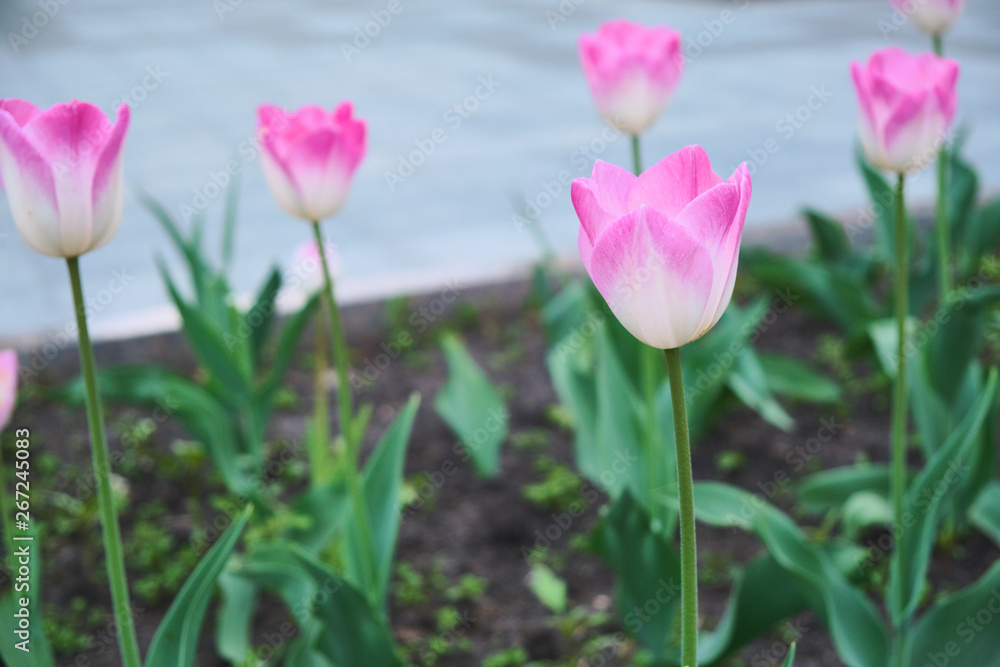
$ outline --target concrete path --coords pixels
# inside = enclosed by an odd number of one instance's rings
[[[274,261],[288,266],[295,246],[310,237],[307,226],[284,216],[267,193],[252,144],[256,104],[267,101],[291,107],[315,101],[328,107],[349,98],[370,125],[370,150],[345,210],[325,228],[341,249],[344,265],[343,292],[350,300],[388,292],[440,289],[449,279],[458,288],[502,274],[538,256],[532,236],[513,222],[507,192],[515,186],[540,208],[544,225],[560,254],[575,250],[576,223],[565,182],[588,173],[594,157],[628,164],[628,142],[603,127],[594,111],[576,58],[576,37],[614,16],[672,25],[686,37],[689,65],[671,108],[643,141],[646,164],[688,143],[702,143],[725,176],[746,159],[755,167],[750,224],[755,231],[790,220],[804,203],[849,215],[865,202],[852,160],[856,107],[847,64],[891,43],[922,51],[928,41],[905,24],[892,32],[894,15],[885,0],[743,0],[704,2],[617,0],[373,0],[364,4],[295,0],[20,0],[0,4],[0,96],[26,98],[41,106],[79,97],[110,111],[122,100],[133,104],[134,122],[127,141],[127,181],[160,197],[177,216],[207,205],[211,221],[219,218],[228,161],[244,175],[234,281],[242,292],[254,289]],[[168,326],[170,309],[152,258],[160,251],[179,266],[155,222],[130,194],[121,233],[110,245],[84,258],[85,288],[94,299],[94,327],[103,338]],[[992,191],[1000,185],[1000,5],[993,0],[970,0],[967,14],[947,41],[948,52],[961,60],[960,113],[973,130],[968,152]],[[62,330],[71,319],[69,288],[62,263],[33,254],[22,242],[0,197],[0,340]],[[934,189],[929,172],[910,190],[917,201],[930,202]]]

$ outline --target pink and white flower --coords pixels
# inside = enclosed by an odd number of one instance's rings
[[[295,252],[293,262],[295,277],[299,278],[301,287],[308,293],[312,293],[324,287],[323,267],[317,243],[313,241],[309,241],[298,246]],[[336,244],[329,242],[324,242],[324,254],[333,278],[341,274],[341,261]]]
[[[123,103],[119,108],[113,125],[99,108],[89,103],[75,101],[41,110],[23,99],[0,99],[0,183],[7,193],[15,224],[26,243],[37,252],[54,257],[76,257],[102,246],[112,239],[120,227],[123,207],[123,182],[122,149],[130,118],[129,107]]]
[[[9,423],[16,403],[18,374],[18,357],[14,350],[7,349],[0,351],[0,433]]]
[[[599,112],[608,123],[624,132],[637,135],[652,125],[666,107],[683,71],[684,60],[680,34],[671,28],[662,26],[646,27],[623,19],[603,23],[596,34],[583,34],[579,40],[579,52],[582,66]]]
[[[892,5],[901,13],[909,18],[918,29],[928,34],[939,35],[947,31],[960,16],[965,6],[965,0],[890,0]]]
[[[364,121],[353,117],[353,108],[351,102],[343,102],[331,113],[315,105],[308,105],[290,113],[268,103],[259,107],[258,137],[262,145],[262,165],[266,180],[278,204],[290,215],[313,222],[332,216],[340,210],[348,195],[355,171],[366,153],[366,126]]]
[[[874,52],[866,65],[853,61],[851,70],[861,110],[859,129],[862,146],[869,161],[881,168],[899,173],[911,173],[919,171],[934,161],[951,128],[957,105],[956,85],[959,74],[959,64],[955,61],[928,53],[915,56],[892,46]]]
[[[707,153],[699,146],[689,146],[657,162],[638,177],[623,168],[597,160],[590,178],[575,179],[571,191],[573,203],[580,221],[579,250],[587,272],[617,318],[638,340],[660,349],[677,348],[700,337],[718,322],[730,301],[736,277],[739,248],[752,189],[747,165],[743,162],[727,181],[714,174]]]

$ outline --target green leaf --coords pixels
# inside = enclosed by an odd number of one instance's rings
[[[176,597],[154,636],[145,661],[145,667],[172,667],[195,664],[195,655],[204,617],[218,578],[229,559],[252,512],[252,507],[248,507],[221,536],[217,542],[202,559],[187,580]]]
[[[815,251],[821,258],[831,261],[838,261],[846,259],[851,253],[851,243],[842,225],[835,220],[817,211],[808,208],[801,211],[811,230]]]
[[[347,517],[350,506],[349,494],[345,484],[338,480],[316,487],[311,487],[299,494],[292,503],[292,510],[296,516],[305,518],[306,526],[294,528],[290,533],[290,538],[312,555],[316,555],[328,544],[330,539],[340,531]]]
[[[254,304],[246,314],[243,319],[244,326],[251,332],[251,346],[253,365],[255,369],[260,367],[263,352],[268,339],[277,308],[277,296],[282,283],[281,272],[275,266],[260,291]]]
[[[776,562],[794,578],[818,613],[824,618],[840,657],[850,667],[883,667],[889,663],[889,638],[880,614],[864,593],[853,587],[841,572],[830,555],[809,540],[791,519],[759,497],[731,486],[716,482],[695,483],[695,508],[698,519],[715,526],[752,529],[761,539]]]
[[[744,571],[737,575],[726,610],[713,631],[703,634],[699,639],[699,661],[704,664],[713,664],[742,647],[762,636],[783,620],[797,615],[808,608],[808,601],[794,581],[790,579],[786,571],[770,556],[765,555],[754,560]]]
[[[52,648],[44,629],[41,603],[43,566],[37,528],[33,523],[28,532],[17,531],[16,535],[33,538],[30,540],[4,540],[8,571],[13,573],[16,566],[22,565],[19,558],[15,562],[14,553],[21,547],[28,548],[27,580],[19,579],[22,585],[26,584],[28,588],[15,591],[11,581],[11,587],[0,594],[0,616],[3,620],[4,629],[0,633],[0,657],[7,667],[55,667],[56,663]],[[7,515],[0,517],[0,526],[5,526],[0,534],[14,538],[13,526],[5,523],[14,520],[12,508],[5,487],[0,489],[0,508]],[[16,634],[26,611],[29,636],[23,637]],[[0,474],[0,486],[7,484],[4,475]],[[20,604],[21,598],[27,598],[27,607]],[[24,642],[25,651],[17,647]],[[0,473],[5,470],[0,464]]]
[[[925,667],[929,665],[941,665],[987,667],[1000,667],[1000,634],[994,625],[1000,612],[1000,562],[994,564],[976,583],[937,602],[920,618],[907,635],[904,664],[908,667]]]
[[[222,593],[217,616],[215,640],[216,649],[220,656],[235,664],[242,664],[252,650],[252,628],[257,606],[259,590],[255,584],[235,575],[231,570],[223,570],[218,576],[218,584]]]
[[[209,270],[203,261],[197,247],[184,238],[176,222],[164,206],[146,192],[141,191],[137,194],[141,202],[160,224],[175,247],[186,259],[196,293],[201,294],[204,288],[204,283]]]
[[[849,540],[856,540],[867,530],[873,527],[891,525],[893,518],[893,508],[884,495],[865,490],[852,494],[843,505],[843,520],[845,535]]]
[[[983,489],[969,511],[969,522],[1000,546],[1000,482],[993,481]]]
[[[839,385],[802,362],[787,356],[778,354],[758,353],[758,357],[769,387],[773,393],[796,399],[816,403],[838,403],[842,397]]]
[[[234,249],[235,230],[237,218],[240,189],[240,179],[238,175],[233,177],[227,192],[223,222],[222,250],[221,255],[224,269],[228,269],[231,265]]]
[[[257,404],[263,406],[265,410],[269,411],[275,395],[280,388],[305,329],[321,302],[322,294],[317,291],[304,305],[298,312],[287,318],[283,327],[270,369],[265,379],[261,384],[257,394]]]
[[[890,472],[888,466],[881,464],[866,464],[862,466],[842,467],[816,473],[807,477],[800,482],[796,495],[800,507],[807,511],[817,513],[843,506],[851,496],[861,492],[873,492],[887,497],[890,491]]]
[[[554,613],[560,614],[565,611],[567,604],[567,586],[565,581],[554,574],[550,568],[541,563],[533,563],[529,577],[529,587],[538,599]]]
[[[877,224],[875,234],[880,252],[885,261],[891,266],[895,256],[895,194],[894,190],[878,171],[871,166],[866,159],[859,144],[856,149],[856,159],[869,193]]]
[[[796,653],[796,644],[797,643],[793,642],[790,647],[789,652],[784,662],[782,667],[791,667],[793,666]]]
[[[231,336],[228,344],[224,340],[223,333],[211,327],[201,312],[188,305],[179,294],[162,265],[161,271],[173,301],[181,316],[184,333],[200,365],[219,381],[227,394],[229,403],[236,406],[247,403],[251,395],[250,379],[244,370],[243,366],[234,355],[234,350],[238,347],[239,339]]]
[[[222,474],[229,489],[238,494],[245,493],[249,482],[246,462],[240,461],[249,457],[249,453],[241,450],[230,413],[205,389],[165,368],[149,365],[125,365],[101,369],[99,375],[99,385],[102,395],[106,400],[150,407],[154,409],[154,420],[177,419],[191,436],[201,442]],[[82,406],[85,398],[84,379],[77,377],[53,393],[54,397]]]
[[[403,482],[403,467],[410,435],[415,417],[420,404],[420,396],[413,395],[380,439],[364,470],[363,487],[375,550],[378,560],[376,574],[379,588],[375,599],[385,603],[388,593],[393,558],[400,522],[400,492]]]
[[[680,566],[679,557],[671,542],[651,528],[651,517],[639,502],[626,490],[608,509],[593,530],[591,536],[591,548],[615,571],[619,614],[625,630],[636,637],[658,658],[664,656],[668,649],[667,643],[672,631],[680,594]]]
[[[991,372],[986,388],[974,407],[965,417],[959,426],[926,465],[909,486],[905,499],[903,516],[897,519],[898,535],[895,548],[900,550],[902,557],[892,561],[889,592],[890,610],[897,623],[904,623],[913,617],[923,589],[944,501],[958,491],[963,477],[969,474],[968,459],[987,415],[996,399],[997,385],[997,373],[995,369]]]
[[[747,348],[739,357],[735,367],[728,381],[728,386],[741,401],[755,411],[768,422],[776,427],[785,431],[790,431],[794,424],[792,418],[777,401],[774,397],[767,382],[767,378],[760,362],[752,348]]]
[[[280,596],[299,624],[301,635],[308,637],[311,643],[308,648],[317,652],[336,665],[376,665],[388,667],[402,667],[403,663],[397,654],[391,633],[383,617],[369,603],[367,596],[342,577],[293,544],[284,543],[260,547],[249,555],[238,573]]]
[[[500,447],[506,437],[508,426],[507,408],[499,394],[458,337],[451,333],[443,335],[441,343],[450,376],[435,399],[435,409],[460,439],[471,457],[477,473],[484,477],[493,477],[500,471]]]

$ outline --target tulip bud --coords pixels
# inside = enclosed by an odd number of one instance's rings
[[[880,168],[904,174],[919,171],[934,161],[951,128],[957,105],[956,85],[959,73],[958,62],[927,53],[915,57],[898,48],[887,48],[874,52],[866,65],[853,61],[851,70],[861,110],[859,130],[862,147],[869,161]]]
[[[965,0],[891,0],[892,5],[900,12],[908,17],[915,26],[921,31],[931,35],[939,35],[947,31],[960,16],[964,8]]]
[[[353,109],[351,102],[343,102],[331,113],[315,105],[304,106],[291,114],[273,105],[262,105],[259,109],[258,137],[262,146],[261,157],[264,174],[272,193],[280,206],[290,215],[309,221],[319,221],[337,213],[347,198],[355,171],[363,158],[366,150],[366,126],[364,121],[352,117]]]
[[[295,251],[293,262],[295,276],[301,278],[300,287],[309,294],[323,288],[325,282],[323,274],[322,262],[316,241],[310,241],[302,244]],[[336,244],[327,241],[324,245],[324,254],[333,278],[340,273],[340,259]]]
[[[102,246],[112,239],[120,226],[123,206],[122,167],[122,148],[130,117],[129,107],[123,104],[118,109],[116,121],[113,125],[99,108],[89,103],[75,101],[68,104],[59,104],[43,111],[22,99],[0,99],[0,183],[7,193],[15,224],[26,243],[39,253],[54,257],[76,257]]]
[[[752,189],[747,164],[741,164],[726,182],[713,172],[706,152],[699,146],[689,146],[657,162],[638,177],[625,169],[597,160],[590,178],[576,179],[572,185],[572,200],[581,223],[578,240],[581,257],[587,272],[617,318],[633,336],[652,347],[667,349],[679,347],[704,335],[719,320],[730,301],[734,287],[740,243]]]
[[[18,359],[15,351],[10,349],[0,351],[0,433],[9,422],[16,402],[18,373]]]
[[[649,27],[623,20],[605,22],[595,34],[581,35],[579,42],[579,50],[582,66],[599,112],[609,124],[626,133],[639,134],[652,125],[666,107],[682,73],[684,61],[679,33],[667,27]]]

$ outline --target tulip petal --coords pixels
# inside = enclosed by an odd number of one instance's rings
[[[608,227],[595,245],[588,272],[597,288],[623,326],[642,342],[661,349],[678,347],[700,336],[699,328],[712,287],[713,277],[712,261],[708,252],[686,228],[647,206],[641,206],[638,210],[624,216]]]
[[[684,148],[664,158],[642,173],[629,194],[627,208],[633,210],[643,203],[650,206],[672,220],[693,200],[704,192],[724,181],[712,170],[708,156],[702,146],[692,145]]]
[[[18,374],[18,358],[15,351],[9,349],[0,351],[0,433],[9,424],[16,402]]]
[[[0,100],[0,111],[6,111],[13,117],[14,121],[17,125],[22,127],[32,118],[40,112],[36,106],[27,101],[15,98],[9,98]],[[0,189],[3,188],[2,174],[0,174]]]
[[[123,144],[130,122],[130,107],[123,103],[118,109],[116,121],[106,142],[98,157],[93,179],[92,194],[93,217],[95,227],[91,250],[101,247],[113,238],[119,229],[122,218],[124,194],[123,183]]]
[[[581,224],[579,243],[584,264],[588,263],[592,248],[608,225],[627,213],[626,203],[629,192],[637,180],[637,176],[618,166],[597,159],[590,178],[580,178],[573,181],[571,188],[571,198]]]
[[[54,175],[47,161],[29,140],[9,112],[0,109],[0,167],[14,220],[25,242],[37,252],[51,256],[60,256],[52,252],[60,244],[59,223],[59,213]]]

